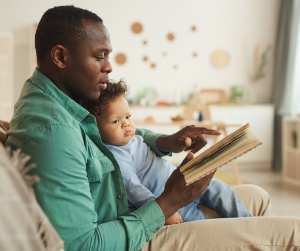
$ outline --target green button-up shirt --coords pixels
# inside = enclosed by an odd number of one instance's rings
[[[31,78],[26,81],[19,99],[16,104],[6,145],[20,149],[31,156],[31,161],[38,164],[33,173],[39,175],[40,181],[34,187],[37,199],[43,209],[53,225],[65,243],[65,250],[105,250],[109,251],[138,250],[142,248],[165,223],[164,215],[157,203],[153,200],[132,213],[128,214],[128,205],[126,193],[119,165],[112,154],[102,142],[95,119],[89,112],[62,92],[44,75],[36,69]],[[155,140],[161,135],[142,129],[136,132],[143,137],[145,141],[157,155],[161,155],[155,145]]]

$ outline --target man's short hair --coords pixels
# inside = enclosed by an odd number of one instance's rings
[[[73,47],[86,38],[85,28],[82,22],[82,19],[91,20],[98,22],[102,22],[102,19],[94,13],[83,9],[72,6],[59,6],[47,10],[42,17],[38,25],[35,36],[35,46],[36,50],[37,60],[39,62],[44,59],[48,52],[49,54],[51,50],[55,45],[61,45],[65,47]]]

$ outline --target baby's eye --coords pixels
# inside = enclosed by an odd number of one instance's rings
[[[125,117],[127,118],[125,119],[128,119],[132,116],[130,115],[129,115]]]
[[[119,121],[120,120],[117,120],[113,121],[113,123],[118,123]]]

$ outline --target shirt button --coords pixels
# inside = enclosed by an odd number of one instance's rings
[[[93,118],[90,114],[87,118],[90,120]]]
[[[157,227],[154,232],[155,234],[158,230],[158,229]]]
[[[96,140],[97,138],[96,134],[95,136],[94,134],[92,137],[93,140]]]
[[[119,194],[118,198],[121,199],[123,199],[123,195],[121,194]]]

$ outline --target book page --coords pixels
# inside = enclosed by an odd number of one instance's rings
[[[179,171],[183,172],[187,169],[192,169],[190,168],[197,164],[203,159],[211,155],[215,152],[216,152],[221,148],[229,144],[233,139],[238,138],[242,133],[242,135],[246,132],[251,131],[251,128],[249,124],[247,124],[245,125],[229,135],[202,153],[194,159],[190,161],[179,169],[181,170]]]
[[[215,170],[223,165],[224,165],[236,158],[241,156],[252,149],[263,143],[258,139],[256,138],[249,141],[245,142],[241,145],[239,145],[239,151],[231,151],[231,153],[228,152],[226,155],[224,155],[222,159],[214,161],[213,163],[208,163],[205,167],[198,169],[191,170],[188,174],[184,174],[187,185],[191,184],[192,183],[202,177],[203,177],[208,174],[212,171]]]

